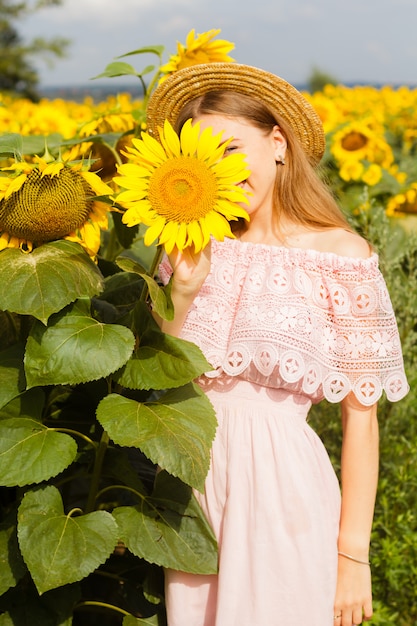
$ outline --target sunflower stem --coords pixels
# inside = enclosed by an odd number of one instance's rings
[[[107,244],[105,248],[104,258],[109,261],[113,261],[119,254],[123,249],[118,242],[115,228],[114,227],[109,231],[109,236]]]
[[[159,245],[158,245],[150,268],[149,273],[152,278],[154,278],[157,272],[162,259],[164,250],[163,246]]]
[[[95,510],[95,505],[100,483],[102,469],[106,452],[107,451],[110,439],[106,431],[103,431],[96,454],[92,477],[90,487],[86,508],[86,513],[89,513]]]
[[[155,73],[147,88],[145,86],[144,92],[144,96],[142,104],[142,108],[146,111],[147,105],[150,97],[158,79],[159,79],[162,73],[161,72],[159,68]]]
[[[123,609],[117,606],[111,604],[98,601],[82,601],[75,606],[75,609],[80,609],[84,607],[96,607],[105,609],[112,610],[124,616],[131,616],[131,614]]]
[[[153,258],[148,274],[153,278],[154,278],[158,270],[159,265],[162,259],[164,248],[159,245]],[[140,296],[138,301],[146,302],[149,294],[149,288],[146,282],[145,282]]]
[[[55,428],[51,428],[47,429],[50,431],[59,432],[69,434],[75,437],[79,437],[82,439],[92,447],[95,448],[97,447],[97,444],[87,436],[80,432],[69,428],[53,427]]]

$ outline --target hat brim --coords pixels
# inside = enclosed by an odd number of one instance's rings
[[[155,89],[150,98],[147,109],[147,124],[149,132],[158,138],[158,127],[163,127],[166,118],[173,126],[181,110],[186,103],[209,91],[226,89],[251,96],[261,100],[274,112],[286,121],[292,129],[311,161],[316,164],[321,160],[325,149],[325,138],[322,123],[314,108],[298,90],[283,79],[262,69],[235,63],[210,63],[206,64],[198,64],[178,70],[169,76]]]

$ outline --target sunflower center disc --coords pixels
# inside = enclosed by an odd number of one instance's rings
[[[153,209],[168,221],[175,221],[188,224],[205,216],[214,208],[218,195],[218,189],[215,175],[203,161],[190,157],[179,157],[165,162],[154,171],[149,180],[149,199]]]
[[[32,170],[20,189],[15,192],[8,198],[0,201],[0,230],[4,231],[13,236],[39,244],[64,237],[78,228],[85,222],[92,210],[94,193],[80,173],[65,167],[59,174],[53,177],[46,175],[42,178],[42,173],[38,170]]]
[[[343,138],[342,142],[342,146],[344,150],[349,151],[354,151],[359,150],[364,147],[365,147],[368,142],[367,137],[361,133],[354,131],[356,132],[351,132]]]

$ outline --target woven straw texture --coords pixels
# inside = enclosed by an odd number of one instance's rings
[[[166,118],[173,125],[179,113],[185,103],[209,91],[223,89],[228,89],[260,99],[289,124],[312,162],[317,164],[322,157],[325,149],[325,138],[321,120],[309,102],[290,84],[280,77],[255,67],[234,63],[210,63],[195,65],[176,71],[162,82],[152,94],[148,104],[147,115],[148,130],[155,138],[159,138],[157,127],[162,127]]]

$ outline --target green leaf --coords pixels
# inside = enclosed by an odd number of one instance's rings
[[[59,133],[52,133],[49,135],[30,135],[22,137],[23,144],[22,149],[22,153],[25,155],[43,155],[45,151],[45,148],[56,153],[63,142],[63,136]]]
[[[51,590],[40,597],[32,581],[26,577],[17,587],[10,590],[7,595],[0,599],[0,611],[8,609],[7,613],[0,615],[0,626],[69,626],[73,624],[74,609],[81,599],[81,591],[78,583]]]
[[[143,77],[144,76],[150,73],[155,70],[155,65],[148,65],[141,71],[139,75]]]
[[[122,539],[132,553],[152,563],[156,563],[162,566],[188,572],[202,574],[212,574],[217,572],[217,544],[213,533],[202,511],[192,493],[191,489],[165,472],[161,472],[157,477],[155,490],[153,495],[142,500],[141,504],[135,507],[121,507],[114,509],[113,514],[119,526]]]
[[[0,525],[0,595],[4,594],[10,587],[15,587],[19,580],[23,577],[27,570],[20,553],[18,545],[15,524],[9,524],[5,522]]]
[[[112,393],[101,401],[97,409],[98,420],[114,442],[119,445],[139,448],[153,463],[157,464],[190,485],[202,491],[209,466],[211,446],[216,428],[215,412],[206,396],[197,385],[191,384],[167,393],[154,402],[141,403]]]
[[[28,388],[39,385],[76,384],[99,379],[107,376],[124,365],[131,355],[135,341],[133,333],[126,327],[114,324],[103,324],[89,316],[89,302],[79,301],[67,310],[54,316],[48,327],[35,323],[28,338],[25,359],[25,366]]]
[[[155,45],[153,46],[148,46],[137,49],[124,54],[117,57],[115,58],[123,58],[127,56],[129,56],[146,53],[152,53],[157,55],[160,56],[162,55],[165,49],[165,47],[161,45]]]
[[[15,418],[0,420],[0,484],[9,487],[38,483],[57,475],[73,462],[77,453],[77,447],[73,438],[63,433],[56,432],[34,419],[23,417]]]
[[[19,417],[23,416],[32,418],[38,421],[41,421],[42,416],[45,403],[45,393],[43,389],[39,388],[34,388],[24,392],[14,398],[6,405],[0,409],[0,420],[15,417]]]
[[[126,256],[119,256],[116,260],[116,264],[124,271],[138,274],[141,276],[147,273],[143,266],[139,264],[136,260]]]
[[[0,409],[10,401],[21,393],[25,388],[25,380],[23,366],[24,346],[21,344],[16,344],[5,350],[0,353],[0,378],[1,382],[0,389]]]
[[[126,272],[132,272],[138,274],[146,281],[148,288],[154,311],[161,317],[166,320],[172,320],[174,316],[174,309],[170,294],[171,292],[171,284],[165,287],[160,287],[156,281],[146,272],[143,267],[132,258],[123,256],[119,256],[116,260],[117,265]]]
[[[111,514],[105,511],[96,511],[85,515],[77,516],[65,515],[59,491],[53,485],[26,493],[19,508],[18,517],[18,535],[21,551],[39,593],[81,580],[107,560],[114,548],[118,538],[117,524]]]
[[[98,75],[93,77],[92,80],[105,77],[115,77],[128,75],[139,76],[139,75],[133,66],[127,63],[123,62],[113,62],[108,64],[103,72]]]
[[[79,244],[63,240],[44,244],[28,254],[23,252],[19,249],[6,249],[0,252],[0,308],[6,310],[25,315],[31,315],[46,324],[51,314],[59,311],[78,298],[91,297],[102,290],[102,277],[96,266]]]
[[[124,387],[133,389],[148,390],[152,389],[159,390],[179,387],[192,381],[202,374],[212,369],[199,348],[193,343],[165,334],[158,330],[154,331],[150,330],[140,337],[140,345],[131,358],[116,377],[119,383]]]
[[[21,158],[23,151],[23,146],[22,135],[15,133],[2,133],[0,136],[0,154],[4,154],[11,155],[17,158]]]
[[[131,615],[123,617],[122,626],[159,626],[160,623],[157,614],[151,617],[145,618],[137,618]]]

